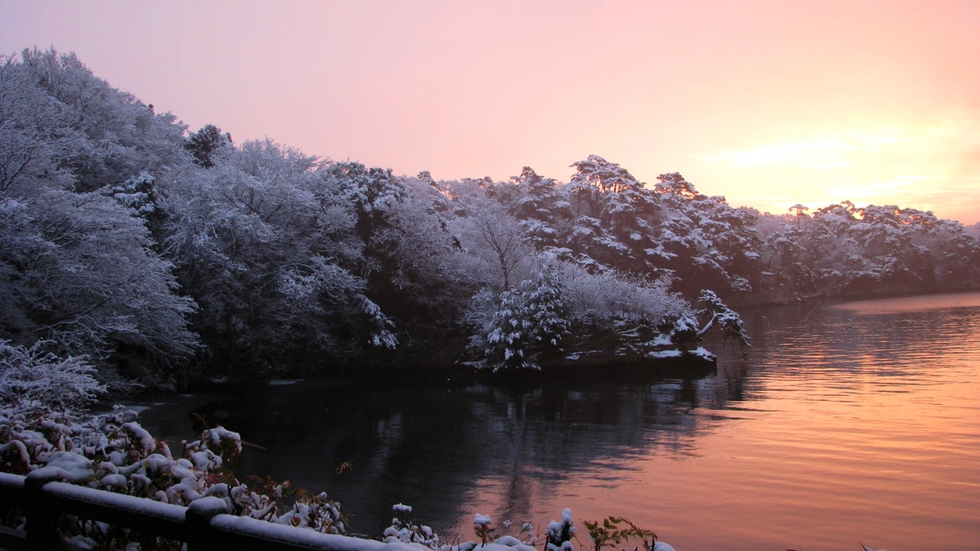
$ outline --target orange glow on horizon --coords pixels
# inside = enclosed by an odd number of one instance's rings
[[[52,0],[42,3],[0,3],[0,54],[35,46],[75,52],[97,75],[164,111],[172,111],[194,131],[210,122],[231,133],[237,142],[268,137],[311,154],[391,168],[400,175],[428,170],[437,180],[488,176],[502,181],[530,166],[543,175],[567,182],[573,163],[595,153],[630,170],[639,180],[653,184],[658,174],[679,171],[705,195],[725,195],[731,204],[782,214],[795,202],[817,208],[841,201],[917,208],[969,224],[980,222],[980,44],[980,3],[966,1],[880,0],[668,2],[527,2],[508,0],[485,5],[434,0],[410,4],[385,0],[298,2],[276,5],[256,1],[160,2],[137,6]]]

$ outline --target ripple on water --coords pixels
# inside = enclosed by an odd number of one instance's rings
[[[810,305],[744,311],[754,346],[746,352],[709,344],[720,356],[717,374],[701,379],[619,383],[610,377],[599,382],[550,384],[526,390],[490,385],[395,388],[378,387],[322,390],[307,382],[262,388],[263,400],[219,399],[193,407],[207,416],[213,410],[228,412],[223,422],[270,452],[245,451],[242,471],[287,480],[311,489],[325,489],[354,513],[356,529],[379,533],[389,520],[392,503],[411,504],[418,520],[442,530],[446,540],[471,540],[473,514],[489,514],[495,522],[534,520],[541,528],[569,506],[578,521],[622,514],[681,550],[716,549],[856,549],[857,540],[894,550],[914,548],[913,542],[929,541],[929,549],[977,551],[980,534],[980,352],[980,293],[965,295],[853,303],[814,308]],[[336,477],[334,466],[349,460],[354,469]],[[161,425],[175,418],[175,406],[167,406]],[[154,407],[142,415],[152,420]]]

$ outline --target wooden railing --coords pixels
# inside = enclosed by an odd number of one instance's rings
[[[59,469],[46,467],[24,476],[0,473],[0,502],[20,508],[26,518],[25,531],[0,527],[0,548],[11,550],[43,550],[72,548],[63,543],[58,532],[57,521],[61,515],[70,515],[138,531],[142,534],[186,542],[188,551],[219,550],[260,550],[394,551],[402,546],[376,541],[322,533],[227,514],[224,500],[209,496],[195,501],[187,507],[60,482],[65,473]]]

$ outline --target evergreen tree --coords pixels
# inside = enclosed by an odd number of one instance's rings
[[[557,349],[560,342],[570,329],[570,323],[566,317],[563,288],[555,274],[539,272],[534,279],[523,281],[518,289],[507,290],[500,294],[497,309],[482,329],[482,333],[472,341],[472,346],[482,350],[483,359],[478,365],[496,371],[504,369],[541,369],[536,358],[544,351]]]
[[[213,125],[208,124],[195,133],[190,134],[186,140],[183,147],[191,154],[194,163],[204,168],[211,168],[215,166],[214,155],[223,148],[232,145],[232,140],[229,133],[221,134],[220,129]]]

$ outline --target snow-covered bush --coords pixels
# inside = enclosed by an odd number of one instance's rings
[[[700,325],[698,320],[693,313],[683,313],[679,315],[668,315],[661,319],[657,325],[657,329],[661,334],[666,336],[672,346],[678,349],[693,349],[699,346],[701,341],[700,330]]]
[[[574,524],[571,510],[566,508],[562,512],[561,521],[552,521],[548,526],[546,531],[547,541],[545,551],[574,551],[574,546],[570,540],[575,534],[577,530]]]
[[[743,347],[749,346],[747,334],[742,320],[738,313],[727,306],[712,290],[702,290],[699,300],[705,307],[697,313],[705,317],[711,317],[700,332],[699,337],[704,334],[716,324],[720,327],[723,333],[725,342],[733,340]]]
[[[69,413],[53,411],[42,406],[35,406],[27,412],[11,407],[0,408],[0,471],[25,475],[42,467],[55,467],[65,481],[93,488],[185,506],[198,499],[210,496],[224,500],[228,513],[326,533],[343,534],[347,531],[346,518],[340,505],[321,493],[316,495],[292,488],[290,484],[258,479],[238,480],[229,466],[236,464],[242,448],[239,434],[217,426],[203,431],[196,441],[182,443],[182,453],[174,454],[166,442],[156,440],[136,422],[136,413],[119,406],[109,413],[82,419]],[[62,525],[63,532],[88,542],[126,542],[130,532],[103,524],[77,520]],[[169,548],[170,543],[143,539],[144,548]]]
[[[726,344],[730,339],[738,342],[741,347],[749,346],[749,339],[742,320],[738,313],[727,306],[713,291],[702,289],[699,302],[705,306],[697,311],[665,316],[658,322],[657,327],[661,333],[668,336],[671,343],[682,349],[693,349],[699,346],[705,335],[717,325],[722,332]]]
[[[575,350],[576,346],[592,346],[588,340],[600,335],[628,343],[625,347],[638,352],[639,357],[678,357],[687,352],[698,350],[706,358],[711,354],[699,347],[704,334],[713,327],[719,326],[727,336],[747,346],[747,338],[741,319],[711,291],[704,291],[701,298],[706,307],[695,311],[681,295],[669,292],[670,280],[664,277],[654,281],[612,270],[591,270],[573,263],[542,257],[551,267],[532,280],[525,280],[519,287],[497,295],[485,288],[471,300],[469,324],[477,329],[470,339],[469,351],[478,358],[472,365],[497,371],[503,369],[539,369],[540,356],[546,351]]]
[[[680,295],[669,292],[670,280],[664,277],[652,281],[610,270],[591,271],[577,264],[566,262],[558,262],[555,267],[565,291],[566,305],[570,318],[577,322],[603,326],[611,326],[617,323],[635,323],[639,322],[654,323],[665,316],[678,315],[691,309],[689,305]]]
[[[407,543],[417,543],[433,549],[440,549],[439,536],[429,526],[416,523],[412,515],[412,507],[400,503],[392,506],[393,514],[392,524],[383,533],[384,541],[388,543],[400,542]]]
[[[44,407],[67,411],[76,411],[94,401],[106,388],[94,378],[95,371],[84,356],[61,358],[45,350],[48,343],[42,340],[30,347],[16,346],[0,339],[0,407],[13,408],[23,412]]]
[[[553,273],[540,272],[533,280],[524,280],[518,289],[509,289],[499,295],[499,300],[491,316],[483,321],[478,333],[471,338],[470,348],[483,354],[476,366],[497,371],[501,369],[540,369],[536,359],[543,350],[557,348],[561,339],[569,330],[570,324],[566,318],[562,284]],[[487,300],[486,295],[480,295],[477,300]]]

